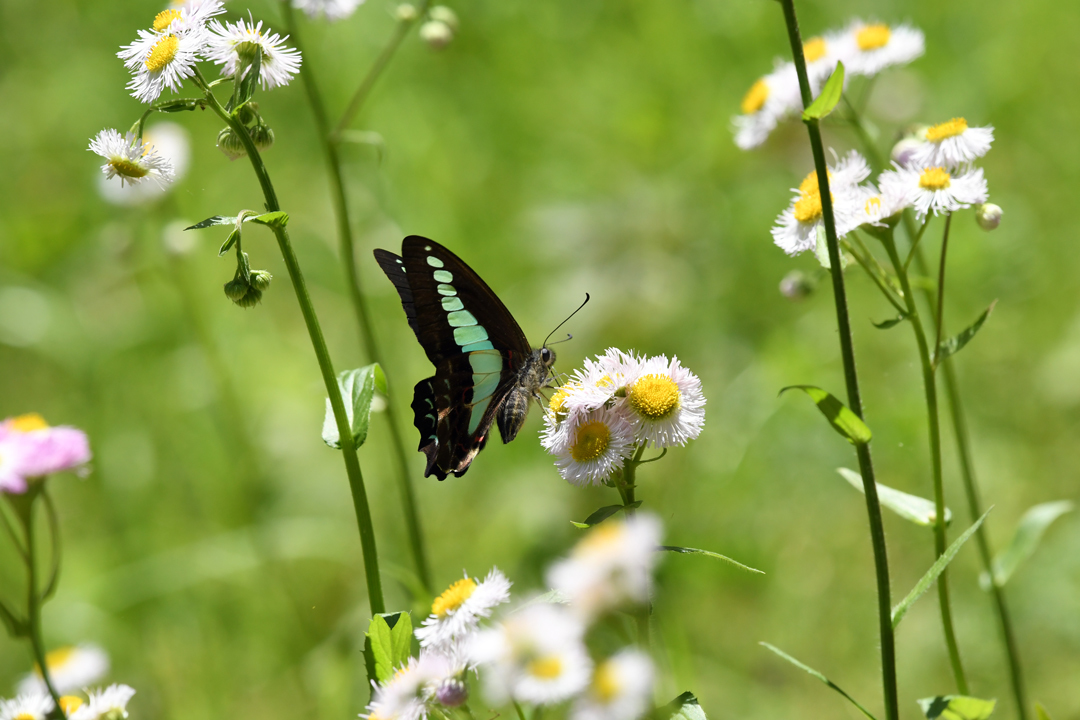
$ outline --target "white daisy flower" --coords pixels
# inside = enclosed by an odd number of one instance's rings
[[[113,684],[102,690],[87,690],[89,702],[80,706],[75,712],[69,715],[70,720],[120,720],[128,717],[127,705],[136,692],[133,688],[123,684]]]
[[[303,11],[310,17],[315,18],[323,15],[328,21],[336,21],[350,16],[366,0],[292,0],[293,7]]]
[[[576,486],[599,485],[632,456],[634,451],[634,428],[620,412],[606,407],[601,407],[565,422],[563,427],[546,434],[542,440],[550,453],[556,456],[555,464],[563,478]]]
[[[147,127],[143,135],[143,147],[148,153],[137,158],[144,161],[151,153],[158,162],[166,164],[170,170],[169,181],[170,185],[160,189],[166,189],[183,178],[190,163],[190,141],[188,131],[176,123],[163,121]],[[102,174],[98,178],[98,191],[105,200],[113,204],[123,206],[132,206],[154,201],[165,196],[155,184],[136,182],[121,175],[121,180],[129,179],[126,183],[111,182],[110,178],[118,174],[106,165]]]
[[[89,150],[108,160],[101,168],[106,179],[110,180],[115,177],[120,177],[122,183],[137,184],[148,178],[153,180],[164,190],[173,179],[174,175],[172,164],[147,143],[141,142],[130,132],[123,136],[117,130],[105,128],[90,143]]]
[[[524,606],[495,628],[480,631],[471,644],[470,660],[483,667],[484,693],[493,704],[502,704],[510,699],[541,705],[555,704],[574,696],[587,686],[592,664],[583,644],[584,625],[564,607],[543,603]]]
[[[282,37],[268,29],[264,32],[261,21],[253,25],[242,18],[239,22],[222,24],[215,20],[210,23],[210,36],[205,53],[208,60],[223,66],[221,72],[223,76],[233,76],[240,61],[240,52],[253,52],[256,46],[261,49],[262,55],[259,81],[263,89],[270,89],[288,84],[299,69],[301,61],[301,52],[283,45],[288,36]]]
[[[53,710],[54,704],[47,692],[34,690],[30,692],[22,692],[12,700],[5,700],[0,697],[0,720],[45,720],[46,716]]]
[[[666,356],[657,356],[647,360],[641,368],[639,376],[634,382],[626,386],[625,398],[620,404],[634,423],[636,439],[661,448],[683,445],[700,434],[704,422],[705,402],[699,378],[681,365],[677,357],[668,360]]]
[[[570,557],[556,563],[549,568],[546,578],[549,586],[567,596],[571,610],[590,620],[608,611],[628,603],[641,605],[648,601],[652,585],[652,573],[658,558],[656,551],[663,535],[660,521],[650,514],[638,513],[622,521],[608,520],[591,529],[572,551]]]
[[[369,714],[360,716],[380,720],[422,720],[427,717],[435,694],[435,688],[449,675],[463,672],[464,668],[454,668],[451,660],[441,654],[422,651],[419,658],[410,658],[406,666],[398,669],[390,679],[381,685],[376,685],[371,703],[368,707]]]
[[[926,141],[913,154],[911,163],[924,168],[940,166],[951,169],[956,169],[981,157],[988,152],[993,140],[993,127],[970,127],[964,118],[960,117],[929,127],[926,132]]]
[[[175,92],[179,90],[183,80],[194,75],[196,62],[204,51],[207,41],[207,35],[203,21],[198,23],[185,18],[182,10],[178,16],[170,15],[161,21],[167,23],[163,32],[138,30],[139,39],[130,45],[124,46],[118,54],[134,74],[127,86],[133,96],[145,103],[152,103],[158,98],[166,87]],[[171,14],[177,11],[164,11]]]
[[[985,202],[988,196],[987,184],[981,168],[970,169],[954,174],[940,166],[923,168],[894,166],[894,170],[883,172],[879,178],[879,185],[883,193],[910,196],[912,205],[921,219],[931,212],[937,215],[951,212]]]
[[[423,621],[422,627],[416,629],[415,634],[422,647],[440,649],[446,652],[451,651],[455,644],[461,644],[475,630],[481,619],[489,617],[495,607],[508,601],[511,582],[497,568],[493,568],[482,582],[477,582],[467,576],[455,582],[433,602],[431,615]]]
[[[887,226],[889,220],[895,218],[905,209],[912,205],[915,194],[910,187],[905,187],[892,183],[879,190],[872,183],[860,188],[863,193],[863,214],[861,225]]]
[[[868,23],[856,19],[842,32],[836,36],[837,55],[844,63],[847,73],[852,76],[857,75],[872,76],[889,66],[909,63],[923,54],[925,49],[923,32],[909,25],[890,26],[882,23]]]
[[[570,712],[570,720],[637,720],[651,707],[652,689],[655,673],[653,664],[649,656],[638,650],[628,649],[620,652],[600,664],[596,669],[589,687],[575,702]]]
[[[795,255],[816,248],[818,230],[824,223],[820,193],[816,171],[812,171],[803,181],[798,188],[793,190],[796,194],[788,208],[780,214],[771,232],[775,243],[789,255]],[[837,236],[842,237],[861,224],[864,207],[863,197],[857,185],[869,176],[870,170],[866,160],[854,150],[836,163],[835,167],[829,169],[829,183]]]
[[[97,682],[109,671],[109,660],[107,654],[99,647],[87,644],[59,648],[46,654],[46,664],[54,687],[58,693],[67,693]],[[19,693],[26,694],[48,692],[41,677],[39,668],[35,671],[25,676],[19,685]]]
[[[793,63],[784,63],[777,66],[773,72],[757,80],[741,101],[741,114],[734,117],[732,121],[735,134],[735,143],[740,149],[749,150],[762,144],[781,119],[801,107],[801,97],[799,93],[797,74]]]

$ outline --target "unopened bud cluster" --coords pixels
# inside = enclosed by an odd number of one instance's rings
[[[428,18],[419,29],[420,36],[432,49],[441,49],[450,43],[459,28],[459,22],[457,16],[449,7],[438,5],[431,8],[428,12]]]
[[[266,270],[251,270],[245,280],[243,270],[239,267],[233,279],[224,285],[224,291],[227,297],[240,307],[247,308],[253,307],[261,301],[263,293],[270,285],[273,276]]]

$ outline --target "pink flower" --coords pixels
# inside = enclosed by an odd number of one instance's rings
[[[92,458],[87,437],[82,431],[71,427],[50,427],[37,413],[7,419],[0,424],[0,492],[22,493],[26,491],[27,480],[83,465]]]

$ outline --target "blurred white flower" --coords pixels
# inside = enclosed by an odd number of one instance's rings
[[[293,7],[303,11],[311,18],[322,16],[329,21],[341,20],[353,14],[358,7],[363,4],[365,0],[292,0]]]
[[[259,82],[264,89],[270,89],[288,84],[299,69],[301,61],[300,51],[283,45],[288,36],[282,37],[268,29],[263,31],[261,21],[253,24],[242,19],[235,23],[221,23],[215,20],[209,23],[210,35],[205,53],[207,59],[222,66],[221,72],[223,76],[230,77],[234,75],[240,62],[240,52],[253,52],[256,47],[260,49],[262,54]]]
[[[133,688],[122,684],[113,684],[102,690],[87,690],[89,702],[81,706],[70,715],[70,720],[120,720],[128,717],[127,705],[136,692]]]
[[[171,172],[169,183],[175,183],[183,178],[190,164],[190,143],[188,130],[175,123],[164,120],[146,128],[143,137],[143,146],[146,150],[167,163]],[[110,182],[107,172],[98,178],[98,191],[107,202],[123,206],[132,206],[162,198],[164,194],[150,184],[133,182],[121,183]],[[167,189],[172,186],[162,186]]]
[[[924,168],[942,166],[949,169],[956,169],[981,157],[988,152],[993,141],[993,127],[969,127],[966,120],[960,117],[929,127],[926,131],[926,140],[913,154],[911,163]]]
[[[909,25],[890,26],[883,23],[867,23],[861,20],[854,20],[840,33],[835,36],[837,56],[843,61],[848,74],[871,76],[890,66],[908,63],[924,54],[924,36],[922,31]]]
[[[560,424],[555,424],[550,413],[546,419],[548,423],[541,440],[545,448],[556,457],[555,463],[562,477],[576,486],[599,485],[625,463],[634,453],[634,428],[622,413],[606,407],[601,407],[593,411],[575,416]]]
[[[735,143],[740,149],[749,150],[762,144],[782,118],[802,107],[796,71],[793,63],[781,63],[769,74],[757,80],[743,98],[740,106],[741,114],[734,117],[732,121],[735,134]]]
[[[467,576],[455,582],[433,602],[431,615],[423,621],[422,626],[414,631],[422,648],[435,648],[445,652],[452,652],[454,646],[463,643],[476,628],[481,619],[489,617],[495,607],[509,600],[510,582],[497,568],[493,568],[482,582],[477,582]]]
[[[986,203],[979,205],[976,209],[975,217],[977,223],[983,230],[988,231],[994,230],[999,226],[1003,213],[1003,209],[998,205],[991,203]]]
[[[570,711],[570,720],[637,720],[650,708],[655,671],[651,659],[643,652],[628,648],[616,654],[598,665],[588,689],[576,700]]]
[[[636,379],[626,386],[624,405],[635,427],[636,440],[663,448],[685,444],[699,435],[703,426],[705,401],[700,380],[696,375],[683,367],[676,356],[669,360],[662,355],[646,360],[638,370]]]
[[[879,189],[870,184],[861,187],[863,202],[863,213],[861,225],[886,226],[889,219],[895,218],[905,209],[911,206],[914,200],[915,192],[909,187],[894,183],[890,183]]]
[[[464,666],[460,666],[443,654],[421,650],[419,658],[411,657],[406,665],[398,669],[392,677],[384,683],[376,685],[372,699],[368,707],[369,715],[361,715],[371,720],[422,720],[427,717],[437,691],[448,679],[464,672]]]
[[[822,204],[816,171],[812,171],[800,184],[790,205],[778,217],[771,231],[775,243],[789,255],[795,255],[816,248],[818,230],[824,224]],[[836,163],[835,167],[829,168],[829,183],[837,236],[842,237],[861,224],[864,210],[863,194],[857,185],[870,175],[870,169],[864,158],[855,151],[851,151]]]
[[[88,644],[58,648],[46,654],[46,664],[54,687],[58,693],[67,693],[97,682],[109,671],[109,660],[107,654],[99,647]],[[48,692],[38,669],[31,673],[27,674],[19,684],[19,692],[25,694]]]
[[[173,181],[174,173],[171,162],[146,142],[140,142],[132,132],[122,135],[115,129],[104,129],[90,143],[89,150],[108,160],[101,168],[106,180],[119,177],[122,185],[126,182],[133,185],[152,178],[163,190]]]
[[[5,700],[0,697],[0,720],[45,720],[46,716],[53,710],[54,704],[48,693],[42,690],[33,690],[29,692],[22,692],[12,700]]]
[[[925,167],[914,166],[904,168],[898,167],[882,173],[879,179],[879,186],[883,193],[911,197],[911,202],[920,219],[932,212],[936,215],[951,212],[985,202],[988,196],[987,185],[981,168],[969,169],[957,174],[952,174],[943,167]]]

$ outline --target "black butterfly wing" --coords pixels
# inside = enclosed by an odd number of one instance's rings
[[[384,250],[375,250],[377,261],[398,290],[408,321],[436,370],[436,375],[419,382],[414,389],[414,422],[421,435],[419,448],[428,458],[425,476],[434,474],[441,480],[449,473],[461,476],[483,446],[500,405],[516,380],[518,369],[532,353],[526,337],[503,303],[468,265],[446,248],[426,238],[411,235],[403,241],[401,257]]]

